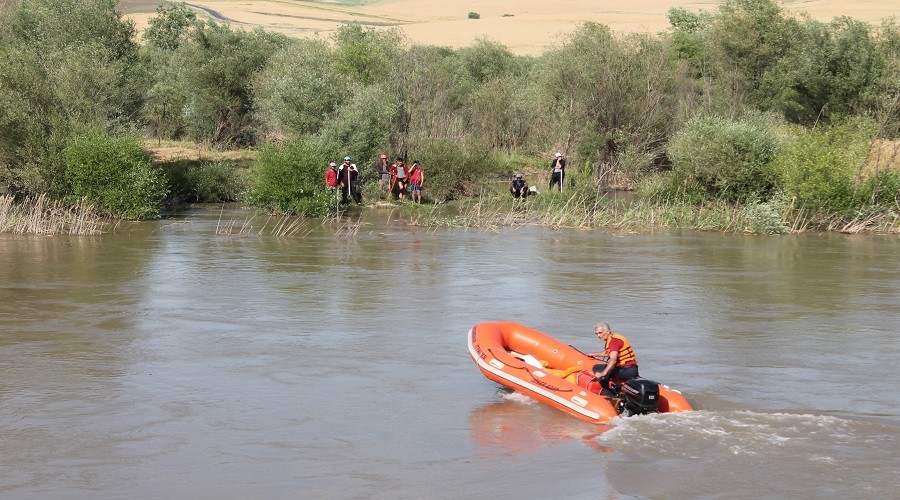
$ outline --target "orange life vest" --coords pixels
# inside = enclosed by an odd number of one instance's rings
[[[619,352],[616,367],[623,367],[626,365],[632,365],[637,364],[635,355],[628,341],[624,336],[612,332],[606,341],[606,356],[608,357],[610,353],[609,348],[611,342],[614,338],[622,341],[623,345]]]

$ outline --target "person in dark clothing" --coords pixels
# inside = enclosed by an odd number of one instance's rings
[[[383,193],[387,191],[390,196],[389,189],[390,189],[391,177],[390,172],[391,164],[386,154],[382,153],[376,161],[374,165],[374,169],[378,182],[380,192]]]
[[[524,179],[522,173],[516,173],[509,186],[509,192],[513,195],[514,199],[524,201],[527,197],[529,192],[529,188],[527,183]]]
[[[555,183],[559,185],[559,190],[562,191],[565,174],[566,160],[560,152],[556,152],[550,166],[551,174],[549,187],[551,190]]]
[[[351,158],[346,156],[343,163],[340,167],[338,173],[342,196],[342,203],[347,203],[350,195],[357,204],[362,204],[361,194],[358,189],[357,180],[359,173],[357,166],[351,163]]]

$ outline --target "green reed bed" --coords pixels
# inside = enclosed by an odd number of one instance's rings
[[[103,217],[83,197],[71,205],[58,200],[51,200],[45,195],[34,197],[28,197],[18,202],[13,195],[2,195],[0,199],[0,233],[29,234],[41,234],[98,235],[112,229],[114,225],[110,219]]]
[[[850,214],[810,213],[795,207],[791,200],[779,199],[763,203],[738,204],[722,201],[713,201],[698,205],[680,202],[654,202],[643,200],[622,199],[598,192],[545,193],[523,202],[513,202],[505,198],[484,195],[468,205],[461,206],[456,213],[448,214],[446,210],[421,207],[418,214],[409,221],[410,225],[434,227],[469,228],[496,230],[502,227],[537,226],[556,228],[605,229],[629,232],[636,232],[660,229],[685,229],[750,234],[774,234],[797,233],[813,230],[825,230],[849,233],[900,233],[900,211],[882,209]]]
[[[305,237],[312,233],[320,224],[313,219],[288,215],[264,215],[259,211],[242,220],[235,218],[225,220],[220,217],[215,228],[215,234],[219,236],[268,236],[278,238],[300,238]],[[352,237],[357,235],[364,223],[358,218],[354,219],[333,216],[322,219],[321,225],[327,225],[332,229],[335,237]]]

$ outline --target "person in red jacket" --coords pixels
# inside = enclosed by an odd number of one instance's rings
[[[409,187],[411,196],[414,202],[421,204],[422,196],[422,190],[425,179],[424,170],[420,165],[419,161],[415,160],[410,170],[409,177]]]
[[[611,332],[610,326],[606,323],[598,323],[595,327],[595,333],[605,344],[605,352],[589,353],[590,357],[609,357],[608,363],[600,363],[593,366],[594,375],[598,380],[603,390],[603,396],[614,397],[615,393],[610,387],[609,382],[611,378],[621,381],[637,378],[639,374],[636,358],[629,342],[623,335]]]
[[[337,188],[339,184],[338,177],[338,173],[337,166],[335,162],[331,162],[328,168],[325,172],[325,178],[326,186],[332,189]]]

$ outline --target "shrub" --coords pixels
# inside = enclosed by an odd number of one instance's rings
[[[116,217],[128,219],[154,219],[159,217],[159,209],[167,191],[165,178],[160,169],[152,164],[139,139],[132,137],[112,137],[100,132],[94,132],[72,140],[63,152],[66,169],[66,177],[76,198],[83,197],[100,209]]]
[[[267,146],[260,151],[255,164],[252,185],[247,197],[247,202],[276,214],[313,217],[327,215],[333,206],[335,197],[326,189],[324,182],[324,173],[327,155],[323,151],[304,141],[294,141],[279,145]]]
[[[795,198],[798,207],[813,210],[823,209],[840,212],[865,202],[865,192],[855,186],[856,173],[867,157],[869,146],[867,127],[861,122],[855,121],[833,126],[813,129],[796,129],[773,165],[776,169],[780,180],[780,187],[787,196]]]
[[[744,206],[740,214],[741,218],[744,223],[744,230],[756,234],[783,234],[789,231],[789,229],[782,220],[782,212],[785,211],[785,203],[783,199],[776,199],[771,201],[762,203],[758,202],[752,202],[748,205]]]
[[[483,182],[504,170],[504,166],[499,165],[488,148],[478,147],[466,148],[450,141],[434,141],[415,153],[415,157],[409,160],[420,160],[426,174],[425,194],[430,198],[440,201],[449,201],[463,196],[479,194]]]
[[[469,12],[468,15],[468,19],[480,19],[480,14],[479,14],[476,12]]]
[[[670,144],[669,153],[677,179],[698,189],[698,195],[729,201],[749,201],[766,194],[774,186],[769,164],[777,152],[777,142],[774,134],[767,124],[760,118],[737,120],[708,115],[694,118],[674,135]]]
[[[163,171],[166,176],[169,189],[169,200],[175,202],[205,203],[238,201],[244,188],[244,181],[241,174],[243,166],[242,162],[224,161],[211,161],[178,160],[161,165]]]

